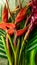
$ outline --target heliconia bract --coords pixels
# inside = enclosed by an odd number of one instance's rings
[[[7,5],[5,5],[2,11],[2,22],[6,22],[4,23],[8,22],[8,10],[6,6]]]

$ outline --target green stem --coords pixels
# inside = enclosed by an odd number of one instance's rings
[[[9,64],[12,65],[11,55],[8,53],[8,51],[5,41],[3,36],[1,36],[1,40],[2,39],[5,50],[6,53],[9,61]]]
[[[14,65],[17,65],[17,47],[15,51],[14,49],[10,36],[8,34],[8,38],[10,42],[14,55],[15,60]],[[19,43],[18,44],[19,46]]]
[[[13,65],[18,65],[18,54],[19,50],[20,38],[18,40],[16,51],[15,54],[15,64]]]
[[[19,37],[17,44],[16,52],[18,53],[19,49],[20,42],[20,38]]]
[[[24,44],[24,40],[23,40],[20,51],[19,56],[19,62],[20,60],[20,59],[22,51]]]
[[[9,65],[13,65],[12,64],[9,60]]]
[[[19,46],[20,40],[18,38],[18,43],[16,49],[14,56],[15,60],[14,65],[18,65],[18,54]]]
[[[17,55],[15,53],[15,60],[14,65],[17,65]]]
[[[24,39],[22,42],[22,43],[19,55],[19,62],[20,60],[21,55],[23,48],[23,46],[27,45],[25,43],[25,36]]]
[[[16,51],[14,49],[10,36],[8,34],[8,39],[9,39],[12,50],[13,51],[15,60],[14,65],[17,65],[17,58]]]
[[[27,41],[28,35],[30,32],[29,30],[26,34],[25,33],[24,39],[22,43],[20,51],[19,58],[19,60],[22,52],[23,46],[27,45],[25,43],[26,39]]]
[[[12,50],[15,56],[15,51],[13,45],[10,37],[8,33],[8,37]]]

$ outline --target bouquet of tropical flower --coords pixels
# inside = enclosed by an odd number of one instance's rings
[[[6,56],[4,57],[7,57],[8,61],[8,64],[11,65],[37,65],[37,57],[36,59],[37,55],[37,0],[33,0],[27,3],[25,7],[22,7],[22,2],[21,4],[20,0],[18,0],[19,5],[11,12],[9,6],[8,1],[6,0],[6,3],[2,11],[2,22],[0,24],[0,42],[1,40],[4,47],[5,53]],[[10,18],[8,18],[8,12],[10,14]]]

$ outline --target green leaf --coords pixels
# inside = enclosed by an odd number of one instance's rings
[[[0,57],[2,58],[6,58],[7,60],[7,56],[5,52],[3,42],[1,38],[1,36],[4,36],[5,38],[6,32],[4,30],[0,29]]]
[[[35,56],[37,52],[37,28],[35,28],[30,35],[29,39],[28,40],[28,44],[27,44],[25,52],[27,53],[25,53],[26,57],[25,60],[27,61],[26,64],[26,65],[37,65],[37,64],[35,64]]]

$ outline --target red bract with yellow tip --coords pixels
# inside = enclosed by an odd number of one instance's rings
[[[18,14],[15,19],[15,23],[19,23],[25,18],[27,10],[27,8],[22,8]]]
[[[8,22],[8,10],[6,6],[7,5],[5,5],[2,11],[2,22],[6,22],[4,23]]]

